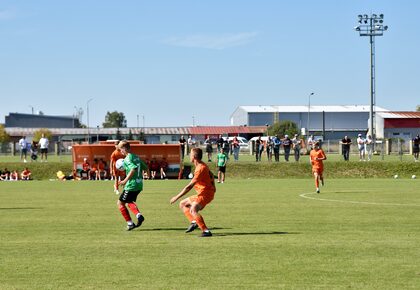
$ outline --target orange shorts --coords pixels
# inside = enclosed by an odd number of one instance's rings
[[[205,206],[213,200],[214,196],[214,194],[211,195],[209,194],[205,195],[194,195],[188,198],[191,203],[195,202],[199,204],[200,204],[201,209],[204,209]]]
[[[323,168],[321,167],[322,168],[318,167],[314,167],[316,168],[312,168],[312,172],[315,173],[319,174],[317,175],[322,175],[323,173]]]

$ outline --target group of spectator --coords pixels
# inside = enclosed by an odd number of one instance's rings
[[[84,158],[84,162],[82,164],[82,170],[80,171],[80,175],[81,179],[94,180],[104,180],[108,179],[109,175],[109,167],[106,161],[103,160],[103,158],[97,159],[96,157],[93,161],[91,165],[87,158]]]
[[[80,172],[80,176],[77,176],[77,171],[73,171],[73,178],[71,178],[71,175],[68,175],[66,179],[77,179],[76,176],[83,180],[112,180],[114,176],[110,174],[110,170],[109,166],[106,161],[102,158],[98,159],[94,159],[92,165],[85,157]],[[149,172],[143,172],[143,179],[155,179],[159,176],[162,180],[167,178],[168,163],[165,158],[158,160],[154,158],[150,160],[147,158],[145,162],[149,168]]]
[[[27,156],[29,150],[30,154],[31,161],[36,161],[38,158],[38,148],[40,149],[41,157],[41,162],[45,161],[46,162],[47,162],[48,152],[49,141],[45,136],[45,134],[42,134],[42,136],[39,141],[35,141],[29,142],[26,140],[26,136],[24,136],[20,139],[18,143],[20,148],[21,153],[20,157],[23,162],[26,163],[27,161]]]
[[[29,168],[25,167],[21,172],[18,172],[18,170],[13,170],[11,171],[6,168],[4,170],[0,170],[0,181],[15,181],[22,180],[24,181],[31,180],[31,174],[32,174]]]
[[[373,151],[373,140],[371,135],[367,135],[366,139],[361,135],[363,134],[358,134],[358,136],[356,140],[357,145],[359,154],[359,161],[366,161],[366,157],[367,157],[367,161],[370,161],[372,157]],[[344,136],[344,137],[340,142],[342,146],[342,154],[345,161],[349,161],[350,153],[350,148],[352,144],[352,140],[347,136]]]
[[[148,166],[150,173],[150,177],[147,171],[143,171],[143,178],[146,179],[152,179],[152,180],[156,179],[157,175],[159,175],[161,180],[162,179],[166,179],[167,177],[168,161],[167,163],[166,158],[161,159],[163,160],[158,160],[155,157],[151,160],[146,159],[146,165]]]
[[[303,140],[299,138],[299,134],[295,134],[291,140],[287,134],[281,139],[280,136],[276,136],[272,137],[268,135],[264,141],[261,136],[255,141],[254,151],[256,158],[256,162],[261,161],[262,153],[265,151],[266,152],[268,161],[272,161],[272,156],[274,155],[275,162],[280,162],[280,150],[283,146],[285,161],[288,162],[289,160],[292,149],[293,149],[294,158],[297,163],[300,158],[301,154],[301,150],[303,147]]]

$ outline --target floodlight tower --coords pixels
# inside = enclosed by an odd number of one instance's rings
[[[384,14],[378,14],[380,15],[373,14],[369,15],[365,14],[363,15],[358,15],[358,25],[354,29],[359,32],[359,36],[369,36],[370,40],[371,54],[370,52],[371,66],[371,75],[370,79],[371,83],[371,89],[370,112],[370,122],[369,131],[371,136],[374,141],[373,144],[375,144],[376,137],[375,122],[375,109],[376,99],[375,76],[375,36],[382,36],[384,31],[388,30],[388,26],[384,25]]]

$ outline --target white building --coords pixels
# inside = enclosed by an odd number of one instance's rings
[[[368,129],[370,106],[366,105],[336,105],[332,106],[240,106],[235,110],[231,116],[231,125],[239,125],[256,126],[271,125],[275,122],[289,120],[297,124],[298,128],[302,128],[309,129],[310,133],[316,135],[321,135],[325,132],[325,139],[340,139],[345,135],[354,137],[359,133],[366,133]],[[376,113],[383,112],[389,112],[389,110],[375,106]]]

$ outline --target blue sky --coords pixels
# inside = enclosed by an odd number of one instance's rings
[[[137,114],[141,125],[152,126],[182,126],[197,125],[229,125],[231,113],[240,105],[307,105],[310,92],[316,93],[311,99],[312,105],[370,104],[370,48],[368,38],[359,36],[353,28],[357,25],[357,14],[383,13],[389,30],[376,39],[376,73],[377,105],[392,110],[414,110],[420,103],[420,36],[420,23],[417,19],[420,8],[420,1],[337,1],[224,0],[110,1],[55,1],[39,0],[35,1],[0,1],[0,123],[9,112],[31,113],[32,107],[49,115],[73,115],[80,106],[85,112],[82,121],[86,123],[86,106],[89,98],[90,126],[102,125],[107,111],[123,111],[130,127],[137,127]]]

